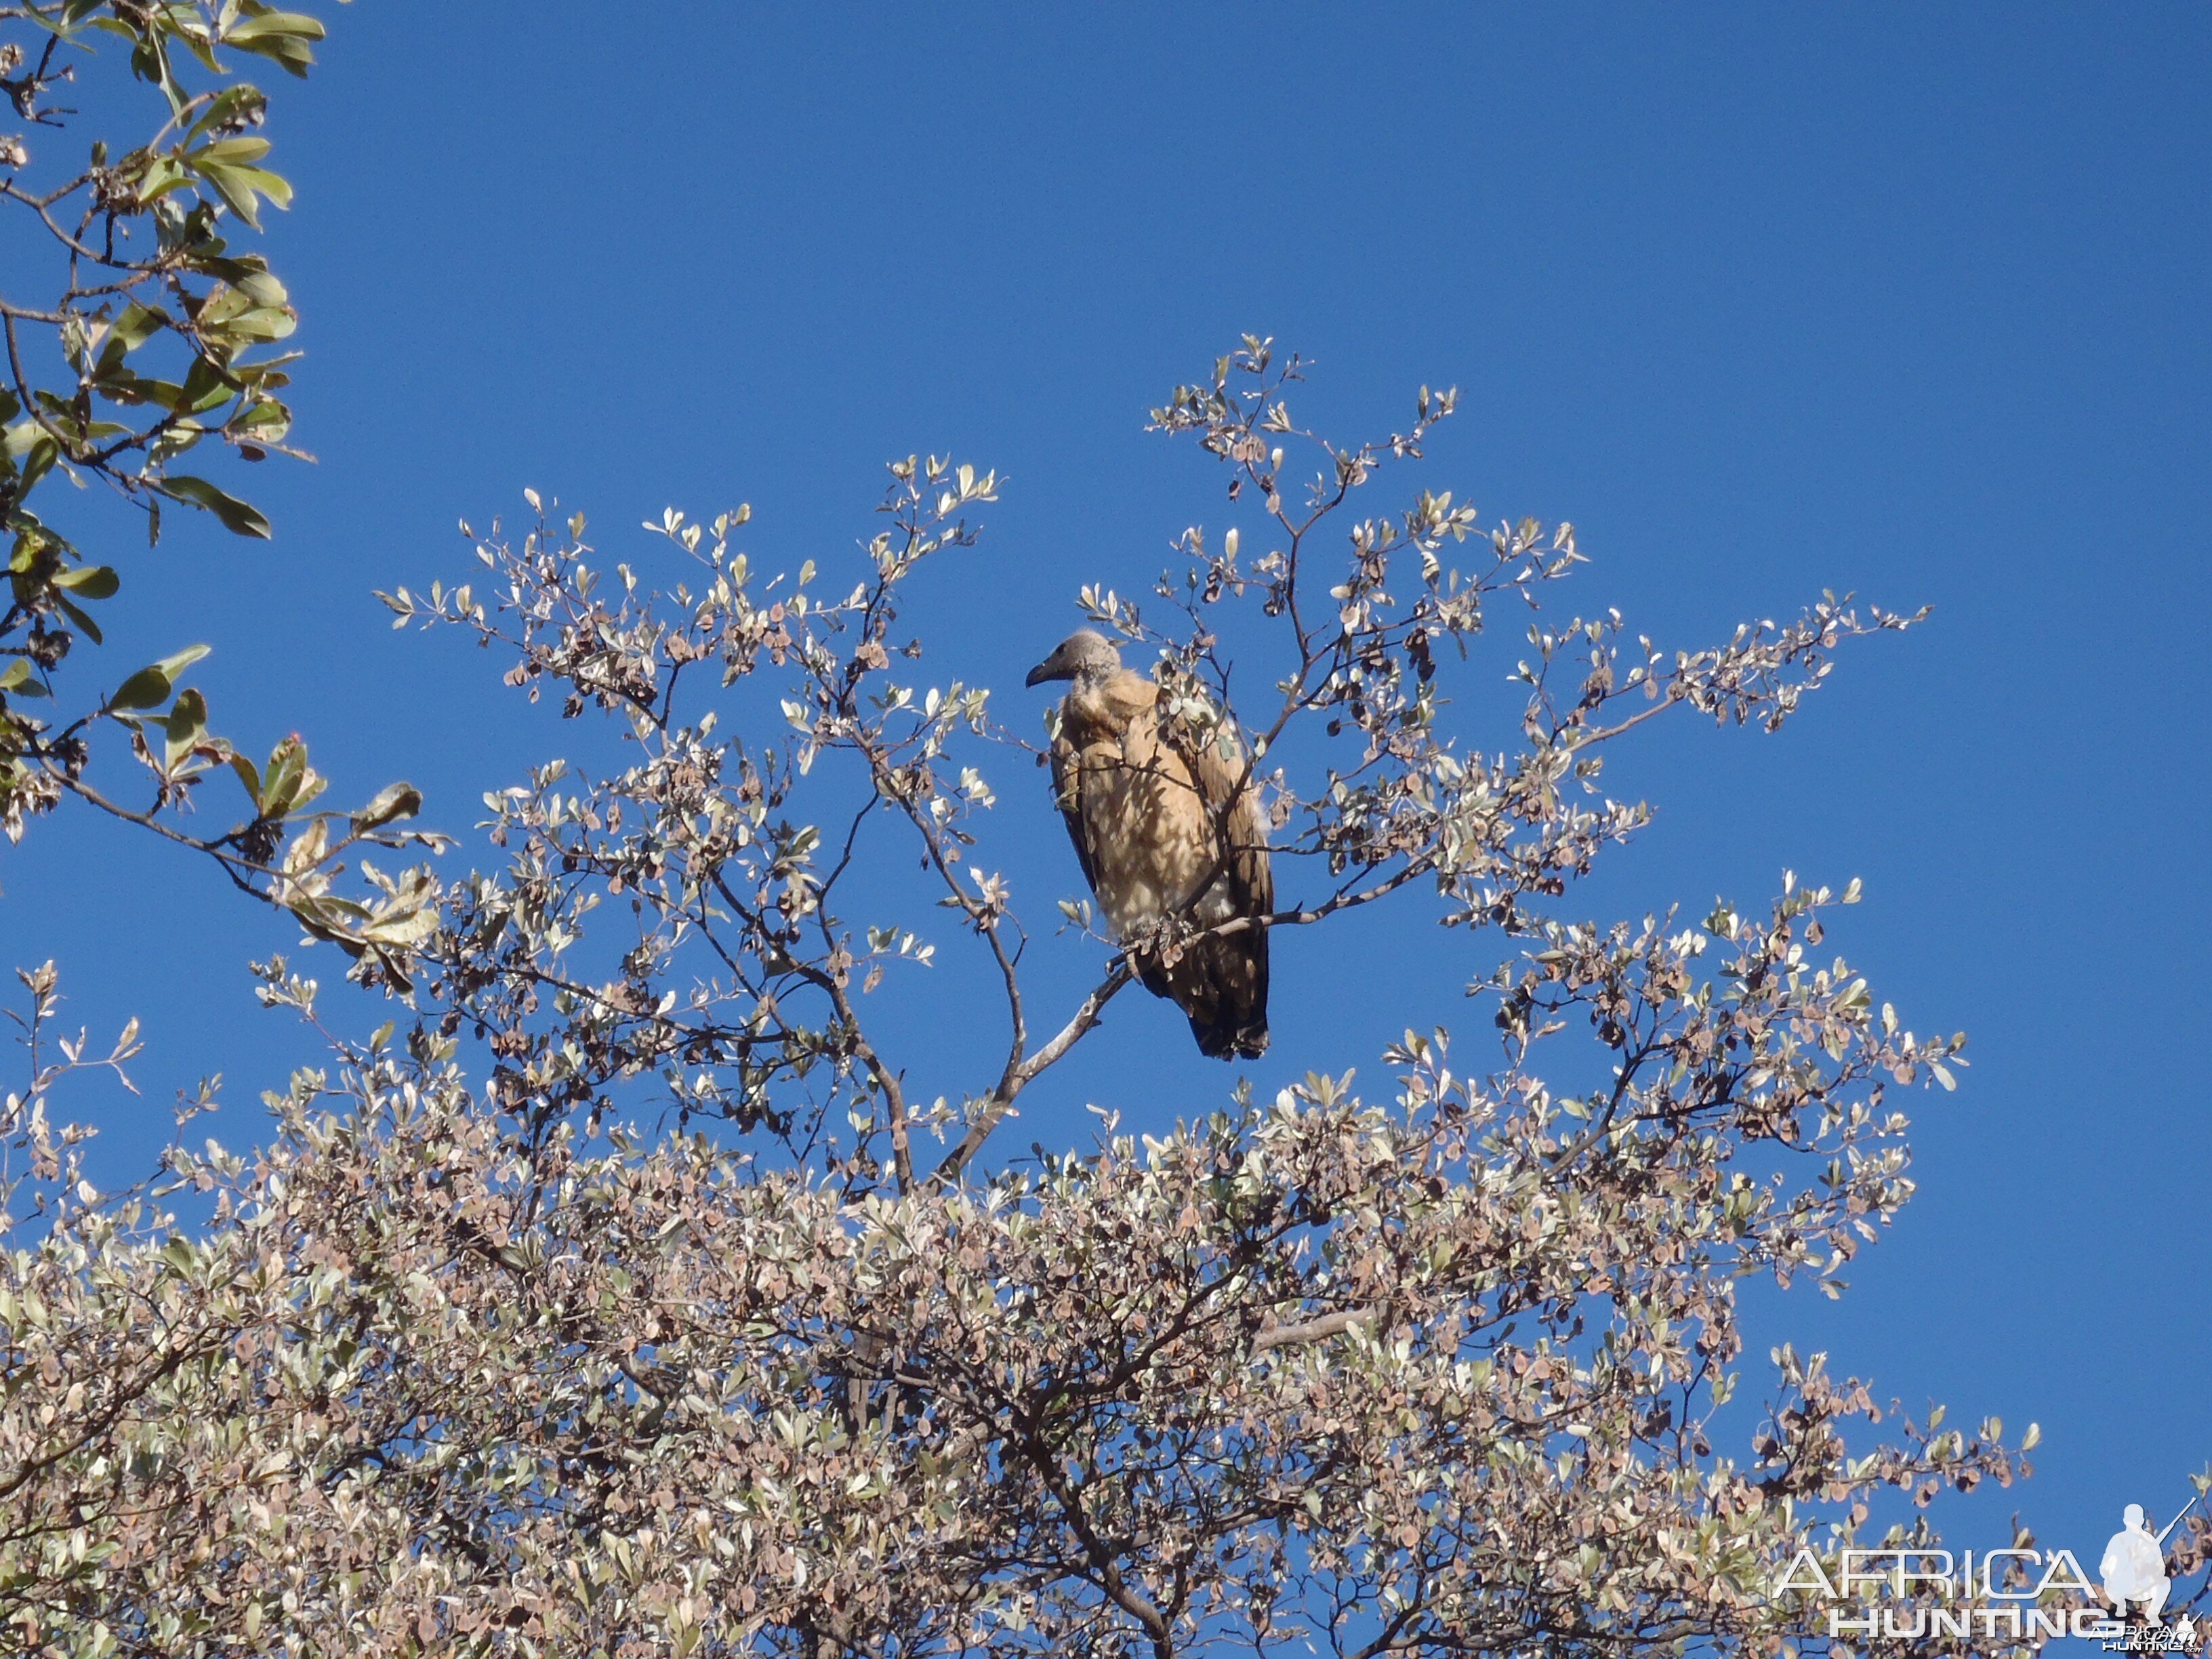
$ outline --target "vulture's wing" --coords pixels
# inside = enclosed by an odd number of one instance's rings
[[[1265,820],[1256,785],[1247,775],[1251,763],[1241,745],[1230,745],[1227,754],[1218,733],[1182,750],[1207,822],[1204,841],[1220,861],[1221,874],[1200,903],[1201,926],[1237,917],[1260,919],[1273,912],[1273,891]],[[1234,933],[1212,935],[1196,942],[1170,975],[1202,1053],[1224,1059],[1256,1058],[1267,1051],[1270,942],[1265,927],[1253,927]]]
[[[1261,807],[1256,776],[1247,776],[1252,763],[1241,744],[1224,755],[1218,737],[1200,741],[1190,759],[1206,813],[1225,830],[1227,860],[1222,878],[1234,915],[1261,917],[1273,910],[1273,890],[1267,844],[1268,825]]]
[[[1052,740],[1050,760],[1054,801],[1061,814],[1087,884],[1095,893],[1098,885],[1097,860],[1091,842],[1091,833],[1080,798],[1082,775],[1079,752],[1063,728]]]

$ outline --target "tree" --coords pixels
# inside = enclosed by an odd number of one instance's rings
[[[1717,1446],[1741,1382],[1735,1281],[1750,1273],[1825,1288],[1911,1194],[1898,1090],[1951,1077],[1963,1038],[1916,1036],[1823,942],[1843,892],[1787,878],[1770,905],[1605,923],[1568,920],[1572,884],[1646,818],[1599,791],[1610,749],[1670,710],[1778,728],[1846,641],[1914,620],[1833,599],[1702,651],[1662,651],[1610,611],[1558,616],[1551,599],[1581,562],[1571,526],[1484,526],[1449,495],[1362,518],[1370,489],[1456,402],[1424,388],[1407,430],[1340,448],[1291,414],[1299,362],[1252,337],[1152,414],[1224,467],[1240,530],[1189,533],[1154,603],[1085,592],[1091,619],[1158,664],[1164,718],[1248,756],[1306,901],[1267,924],[1316,927],[1369,904],[1497,945],[1472,987],[1500,1046],[1407,1031],[1379,1099],[1334,1075],[1031,1161],[1010,1159],[999,1132],[1024,1091],[1099,1030],[1129,972],[1074,898],[1050,940],[1027,927],[990,850],[1001,823],[1043,822],[1042,790],[1003,811],[989,773],[1032,755],[981,687],[927,682],[927,647],[898,622],[915,583],[955,582],[996,477],[936,457],[897,461],[863,562],[766,577],[736,544],[747,513],[662,518],[657,557],[602,565],[578,514],[483,536],[469,583],[386,598],[399,625],[461,630],[505,654],[507,683],[618,739],[615,764],[555,763],[489,795],[484,866],[415,878],[404,929],[326,928],[392,1018],[366,1038],[282,957],[262,966],[263,996],[322,1030],[329,1063],[294,1075],[252,1153],[175,1149],[142,1191],[93,1193],[48,1100],[71,1068],[130,1060],[59,1039],[54,972],[26,973],[28,1081],[9,1098],[8,1249],[0,1279],[0,1628],[52,1653],[1168,1653],[1324,1644],[1340,1653],[1604,1652],[1827,1643],[1817,1609],[1772,1589],[1801,1547],[1825,1554],[1883,1525],[1882,1490],[1930,1499],[2024,1468],[1993,1420],[1972,1434],[1902,1417],[1882,1443],[1845,1429],[1884,1410],[1819,1356],[1778,1351],[1747,1456]],[[911,1099],[869,999],[957,950],[989,964],[1005,1046],[962,1099]],[[1518,732],[1467,729],[1454,690],[1498,669],[1498,611],[1531,610]],[[284,821],[293,851],[246,882],[298,914],[338,834],[380,832],[376,812]],[[1098,959],[1097,983],[1070,1007],[1040,1007],[1024,969],[1044,949]],[[863,911],[884,881],[913,870],[945,919],[934,933]],[[210,1218],[185,1227],[164,1207],[188,1192]],[[2207,1529],[2192,1518],[2181,1561],[2201,1567]]]
[[[265,94],[234,75],[226,52],[252,54],[304,77],[325,28],[317,19],[252,0],[30,0],[0,6],[0,82],[30,133],[0,138],[0,205],[51,264],[49,297],[0,300],[7,368],[0,392],[0,522],[10,545],[9,604],[0,614],[0,832],[20,842],[30,820],[70,798],[211,856],[240,890],[289,911],[310,933],[394,968],[393,951],[430,928],[427,874],[378,878],[358,901],[337,890],[349,847],[440,845],[440,838],[393,829],[421,805],[410,786],[392,784],[351,814],[315,808],[325,784],[296,733],[278,743],[260,765],[209,727],[205,697],[184,682],[209,647],[191,644],[131,672],[71,719],[34,714],[63,689],[62,667],[80,642],[102,643],[93,611],[123,586],[114,565],[93,562],[32,502],[55,477],[104,483],[143,514],[149,547],[159,544],[166,507],[204,510],[239,536],[268,537],[269,520],[250,503],[179,465],[194,452],[222,446],[248,464],[289,454],[290,411],[282,399],[296,353],[270,354],[296,326],[287,289],[262,256],[233,246],[240,228],[258,232],[263,205],[288,206],[290,185],[266,166]],[[161,92],[163,118],[147,139],[123,152],[96,138],[82,165],[47,161],[74,112],[57,101],[87,53],[105,36],[127,42],[131,75]],[[155,787],[151,809],[134,810],[88,777],[95,736],[120,731]],[[211,774],[234,773],[250,810],[225,836],[192,835],[173,815]],[[215,83],[195,92],[187,83],[198,70]]]

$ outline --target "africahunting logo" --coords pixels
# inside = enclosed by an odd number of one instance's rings
[[[2166,1568],[2163,1542],[2199,1499],[2193,1498],[2162,1530],[2152,1534],[2141,1504],[2128,1504],[2099,1562],[2099,1580],[2091,1583],[2071,1551],[2014,1547],[1976,1553],[1911,1547],[1842,1550],[1826,1567],[1809,1548],[1802,1550],[1774,1588],[1777,1596],[1791,1592],[1824,1608],[1830,1638],[2033,1641],[2065,1637],[2098,1640],[2107,1651],[2196,1654],[2211,1629],[2183,1611],[2169,1622],[2161,1620],[2172,1586]],[[2087,1605],[2041,1606],[2046,1597],[2076,1596]]]

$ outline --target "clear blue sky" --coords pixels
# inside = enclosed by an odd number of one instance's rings
[[[1595,561],[1574,602],[1615,605],[1668,644],[1693,644],[1834,587],[1937,613],[1926,630],[1856,650],[1778,739],[1680,726],[1607,777],[1656,801],[1659,823],[1578,901],[1609,912],[1766,896],[1784,867],[1868,894],[1834,939],[1920,1029],[1967,1029],[1974,1065],[1958,1096],[1917,1098],[1919,1197],[1838,1304],[1759,1296],[1753,1357],[1788,1336],[1908,1399],[2045,1427],[2037,1481],[1954,1511],[1959,1542],[1990,1547],[2016,1506],[2046,1539],[2096,1551],[2129,1500],[2168,1515],[2212,1452],[2207,1301],[2205,558],[2212,13],[2200,5],[1782,8],[796,8],[366,3],[338,11],[315,80],[277,93],[270,133],[300,198],[272,239],[302,313],[299,436],[321,463],[256,474],[278,539],[249,549],[194,524],[132,567],[116,667],[204,638],[216,726],[265,744],[287,709],[347,795],[411,775],[447,828],[570,735],[520,705],[459,641],[390,635],[368,590],[467,573],[455,520],[516,510],[525,484],[586,510],[609,557],[640,555],[645,515],[753,502],[757,559],[835,558],[866,532],[885,458],[933,447],[1011,476],[981,550],[934,602],[953,671],[1006,689],[1072,623],[1080,581],[1141,587],[1185,523],[1221,520],[1220,477],[1193,453],[1140,432],[1144,410],[1249,329],[1319,359],[1308,408],[1344,434],[1402,422],[1417,384],[1457,382],[1467,398],[1419,478],[1502,516],[1571,517]],[[291,943],[199,869],[75,818],[0,862],[0,933],[11,959],[58,953],[89,1020],[146,1017],[145,1105],[113,1108],[106,1167],[120,1174],[161,1132],[169,1090],[220,1068],[235,1141],[301,1045],[251,1002],[243,959]],[[1489,960],[1400,923],[1278,944],[1277,1047],[1255,1078],[1361,1065],[1403,1025],[1468,1016],[1457,988]],[[1027,1133],[1066,1141],[1095,1099],[1145,1122],[1218,1104],[1230,1073],[1193,1055],[1171,1009],[1146,1003],[1058,1081]],[[1076,878],[1034,778],[1000,779],[1018,894],[1073,890]]]

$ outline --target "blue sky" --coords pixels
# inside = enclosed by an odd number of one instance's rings
[[[1994,1545],[2015,1507],[2048,1539],[2094,1553],[2130,1500],[2168,1515],[2212,1454],[2206,1303],[2206,605],[2211,14],[2202,8],[1265,8],[771,9],[574,6],[380,4],[339,10],[313,82],[275,88],[276,160],[300,191],[270,240],[302,313],[298,436],[320,462],[253,475],[278,537],[264,548],[178,524],[116,604],[116,672],[195,639],[217,646],[203,675],[218,728],[264,745],[296,724],[346,796],[410,775],[441,826],[465,831],[479,794],[572,742],[456,641],[390,634],[369,590],[467,574],[456,520],[517,513],[526,484],[587,512],[608,558],[645,555],[641,518],[752,502],[757,562],[838,558],[866,532],[886,458],[947,450],[1009,477],[981,549],[924,604],[951,668],[1018,697],[1020,672],[1072,625],[1080,582],[1142,587],[1184,524],[1223,522],[1218,473],[1142,428],[1144,411],[1249,329],[1319,360],[1304,407],[1346,437],[1403,423],[1418,384],[1457,382],[1466,399],[1416,478],[1501,516],[1573,519],[1593,559],[1572,603],[1616,605],[1666,644],[1695,645],[1833,588],[1937,614],[1922,632],[1868,642],[1777,739],[1678,725],[1613,766],[1609,788],[1650,796],[1660,817],[1577,901],[1599,915],[1766,897],[1784,868],[1868,894],[1833,937],[1915,1025],[1972,1035],[1960,1093],[1917,1099],[1919,1198],[1832,1307],[1803,1295],[1754,1297],[1756,1340],[1826,1346],[1880,1392],[2045,1425],[2036,1481],[1954,1511],[1960,1542]],[[254,1098],[306,1050],[251,1000],[243,960],[292,943],[204,871],[76,817],[0,861],[0,933],[12,961],[58,955],[87,1020],[146,1019],[145,1103],[98,1102],[117,1174],[163,1132],[167,1093],[208,1070],[228,1076],[227,1137],[251,1136]],[[1255,1079],[1360,1065],[1402,1027],[1466,1017],[1458,988],[1494,957],[1401,919],[1278,944],[1276,1048]],[[1092,1099],[1147,1121],[1218,1104],[1231,1073],[1195,1056],[1167,1005],[1144,1004],[1056,1079],[1020,1139],[1070,1139]],[[1077,878],[1036,779],[999,780],[1017,894],[1073,890]],[[1094,963],[1052,966],[1072,991]]]

